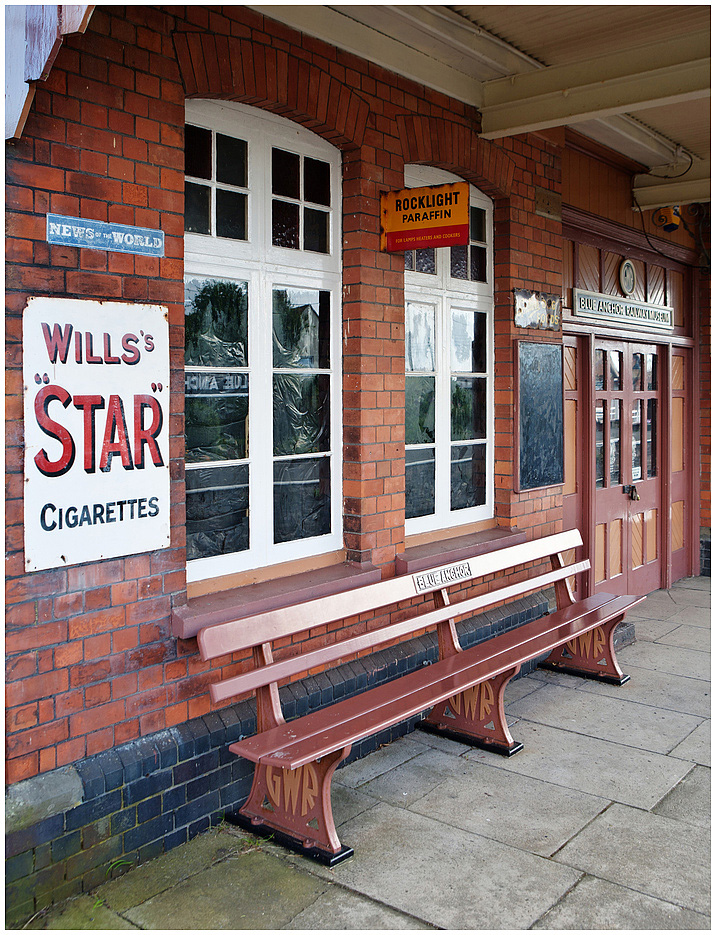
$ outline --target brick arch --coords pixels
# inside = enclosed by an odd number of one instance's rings
[[[370,106],[358,94],[315,65],[275,48],[253,44],[247,40],[198,32],[176,32],[173,37],[179,68],[187,97],[231,100],[259,107],[294,120],[338,146],[362,146]]]
[[[496,198],[509,197],[511,190],[515,165],[508,155],[493,143],[480,138],[472,128],[466,125],[429,116],[415,115],[399,115],[397,121],[404,162],[429,165],[446,169],[472,182],[489,196]]]

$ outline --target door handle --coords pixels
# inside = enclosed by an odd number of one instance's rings
[[[636,485],[631,485],[623,487],[623,492],[629,495],[630,500],[635,501],[640,501],[640,496]]]

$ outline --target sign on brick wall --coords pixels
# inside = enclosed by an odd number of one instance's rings
[[[31,298],[23,314],[23,356],[25,468],[24,503],[26,571],[63,566],[168,547],[170,543],[169,419],[169,347],[167,311],[165,307],[54,298]]]
[[[381,248],[389,252],[438,247],[464,245],[469,242],[469,184],[465,182],[387,192],[381,195]]]

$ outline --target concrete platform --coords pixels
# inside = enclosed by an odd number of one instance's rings
[[[638,642],[620,652],[620,663],[632,680],[619,688],[540,670],[509,685],[505,705],[513,734],[526,748],[510,760],[418,731],[337,772],[334,782],[334,812],[342,842],[355,848],[355,856],[331,870],[225,825],[78,898],[44,911],[24,927],[38,929],[287,929],[320,930],[489,929],[710,930],[710,579],[680,581],[672,590],[655,592],[633,614]]]

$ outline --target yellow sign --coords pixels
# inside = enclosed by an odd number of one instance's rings
[[[469,242],[469,183],[463,182],[454,184],[406,189],[381,194],[381,249],[392,252],[433,247],[464,245]]]

